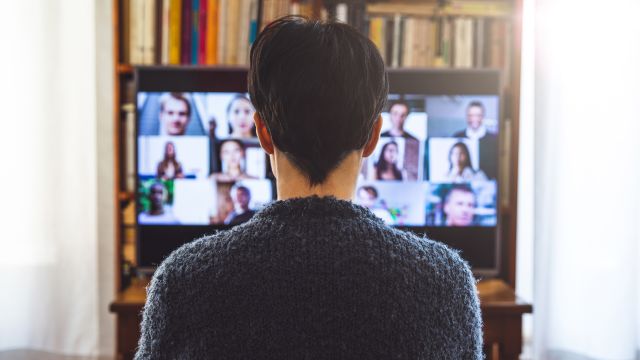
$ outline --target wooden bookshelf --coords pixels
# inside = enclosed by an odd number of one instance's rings
[[[518,150],[520,95],[521,41],[522,28],[521,17],[523,0],[478,0],[473,4],[463,8],[457,7],[452,4],[441,6],[442,1],[428,0],[389,0],[367,3],[366,10],[368,16],[403,16],[430,18],[446,17],[454,19],[459,17],[474,18],[479,17],[508,22],[509,33],[503,45],[508,53],[505,66],[501,69],[506,80],[503,84],[503,104],[500,134],[502,143],[508,150],[501,159],[501,201],[499,205],[501,217],[501,238],[503,243],[502,260],[502,270],[499,277],[501,291],[512,294],[516,284],[516,251],[518,164]],[[124,46],[129,43],[123,39],[130,32],[125,29],[126,16],[131,15],[125,8],[131,0],[113,0],[113,57],[115,66],[113,70],[114,82],[114,117],[113,121],[115,162],[114,175],[116,184],[113,192],[116,204],[115,213],[115,237],[114,242],[116,257],[116,298],[121,298],[132,291],[130,287],[133,276],[130,268],[135,265],[135,242],[130,240],[135,234],[135,227],[131,225],[132,208],[130,206],[135,200],[135,189],[127,189],[125,165],[125,112],[122,105],[133,103],[132,92],[135,65],[130,64],[125,56]],[[324,12],[319,5],[321,0],[309,0],[314,3],[304,11],[315,16],[326,16],[332,12]],[[119,314],[118,327],[118,342],[126,341],[130,345],[132,340],[123,338],[123,326],[135,326],[137,320],[125,325]],[[519,303],[520,307],[510,315],[531,312],[531,305]],[[261,6],[257,17],[263,16],[266,10],[261,7],[266,3],[282,2],[282,0],[260,0]],[[138,296],[135,306],[138,310],[143,297]],[[474,0],[457,0],[469,4]],[[118,312],[119,306],[112,306],[112,310]],[[167,66],[195,66],[171,64]],[[162,4],[162,0],[155,0],[157,4]],[[141,291],[137,286],[136,295]]]

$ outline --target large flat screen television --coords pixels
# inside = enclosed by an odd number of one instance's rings
[[[353,202],[366,207],[390,225],[425,235],[459,250],[477,275],[492,276],[500,271],[499,163],[501,108],[498,71],[488,70],[389,70],[390,91],[387,105],[383,111],[383,127],[380,141],[374,153],[363,162]],[[268,158],[258,144],[252,119],[254,111],[247,93],[246,69],[228,68],[167,68],[144,67],[136,69],[137,181],[137,206],[138,266],[142,269],[153,269],[175,248],[198,237],[248,221],[255,212],[278,197]]]

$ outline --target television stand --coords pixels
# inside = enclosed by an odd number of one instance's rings
[[[483,322],[484,342],[484,349],[487,360],[518,360],[522,347],[522,315],[533,311],[533,306],[517,298],[514,291],[504,281],[497,279],[481,280],[477,286],[480,298]],[[148,282],[138,279],[134,279],[130,286],[118,294],[116,300],[110,304],[110,311],[116,315],[118,359],[133,359],[140,334],[139,328],[142,316],[142,311],[146,298],[145,288]]]

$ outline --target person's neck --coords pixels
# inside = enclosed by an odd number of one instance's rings
[[[310,187],[308,178],[288,160],[284,154],[276,150],[272,158],[272,163],[277,185],[278,200],[283,200],[301,197],[320,196],[318,197],[332,196],[338,199],[351,201],[353,199],[358,173],[360,169],[362,161],[361,154],[355,151],[344,159],[337,168],[332,171],[324,182]]]
[[[402,136],[404,135],[404,131],[401,127],[400,129],[396,128],[391,128],[389,132],[392,136]]]

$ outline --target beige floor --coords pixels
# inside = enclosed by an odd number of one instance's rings
[[[92,357],[74,356],[62,355],[54,354],[46,352],[30,350],[13,350],[9,351],[0,351],[0,360],[114,360],[114,358],[108,357]]]

